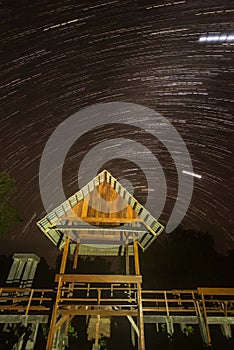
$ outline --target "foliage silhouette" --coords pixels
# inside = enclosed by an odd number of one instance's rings
[[[15,180],[12,178],[10,176],[7,172],[0,172],[0,234],[6,235],[16,222],[20,221],[20,216],[18,211],[12,203],[11,200],[12,196],[16,191],[16,187]]]

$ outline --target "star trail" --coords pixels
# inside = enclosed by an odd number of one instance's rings
[[[1,14],[1,113],[0,128],[1,150],[1,170],[7,171],[16,179],[17,187],[15,201],[24,220],[5,238],[0,237],[0,252],[32,251],[48,258],[56,254],[56,250],[43,236],[35,224],[45,213],[40,196],[39,185],[39,167],[42,153],[48,139],[57,126],[74,113],[93,104],[109,102],[129,102],[149,107],[167,118],[180,134],[187,146],[192,160],[194,173],[202,177],[194,180],[194,189],[192,201],[182,224],[186,228],[210,232],[217,241],[218,249],[234,249],[233,220],[233,160],[234,44],[234,2],[230,0],[195,0],[172,1],[167,0],[151,1],[147,0],[79,1],[70,0],[56,1],[3,0],[0,4]],[[178,179],[174,163],[167,151],[160,142],[141,130],[125,128],[120,126],[100,127],[82,136],[73,146],[67,156],[63,174],[65,191],[68,196],[78,190],[77,175],[80,163],[86,153],[101,141],[128,136],[147,147],[159,160],[165,173],[168,191],[167,200],[161,218],[163,225],[167,222],[176,199]],[[123,159],[102,164],[116,177],[133,183],[137,199],[143,203],[147,193],[152,193],[146,187],[144,173],[136,165]]]

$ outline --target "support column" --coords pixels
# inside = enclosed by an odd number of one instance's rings
[[[94,346],[95,344],[95,350],[96,348],[98,349],[99,334],[100,324],[100,315],[97,315],[96,325],[95,334],[95,341]]]
[[[55,329],[57,318],[57,296],[56,298],[56,302],[52,311],[52,315],[50,325],[47,341],[46,348],[46,350],[52,350],[52,347],[55,341],[54,338],[55,333]]]
[[[79,248],[80,245],[79,241],[76,245],[74,255],[73,265],[73,269],[76,269],[77,267],[78,260]]]
[[[135,347],[135,342],[136,344],[135,339],[135,331],[132,325],[131,326],[131,341],[133,346]]]
[[[135,271],[136,275],[140,275],[140,270],[139,259],[138,244],[138,243],[135,239],[133,244],[134,246],[134,257],[135,267]]]
[[[39,323],[35,323],[35,324],[28,325],[25,335],[27,337],[27,341],[26,346],[24,343],[24,336],[23,336],[18,345],[17,350],[33,350],[35,346],[36,342],[37,335],[39,326]],[[26,333],[30,332],[29,333],[29,334]],[[23,344],[25,345],[24,347]]]
[[[57,315],[57,311],[59,306],[59,302],[61,295],[61,291],[62,283],[61,278],[60,276],[58,283],[58,285],[56,299],[52,312],[51,320],[50,323],[50,327],[47,340],[46,350],[49,350],[56,349],[60,350],[62,348],[57,348],[53,346],[57,346],[58,339],[61,339],[61,336],[59,335],[61,331],[61,327],[60,327],[56,330]],[[65,243],[63,251],[62,259],[60,267],[60,274],[64,274],[65,272],[68,254],[69,250],[70,239],[71,238],[67,237]],[[64,329],[64,335],[65,337],[66,326]]]
[[[206,331],[207,342],[205,341],[208,346],[211,346],[211,337],[208,323],[206,309],[205,300],[203,292],[201,293],[202,301],[203,317],[203,322],[202,321],[201,324],[201,328],[203,328],[203,327],[202,322],[203,324],[204,323]]]
[[[38,322],[32,325],[32,333],[33,331],[31,338],[32,339],[29,345],[29,347],[27,344],[26,350],[33,350],[35,346],[38,332],[39,326],[39,322]]]
[[[174,327],[172,319],[170,316],[167,316],[166,324],[167,328],[167,333],[171,335],[171,337],[174,333]]]
[[[208,346],[210,345],[209,338],[207,332],[206,325],[203,317],[202,316],[198,316],[199,326],[200,331],[202,338],[203,342]]]
[[[138,344],[138,350],[145,350],[145,346],[144,331],[144,325],[143,314],[142,303],[141,290],[141,286],[138,282],[137,286],[137,290],[138,308],[138,327],[139,331]]]
[[[69,249],[70,240],[69,237],[67,237],[65,243],[65,245],[63,251],[62,259],[60,267],[60,274],[64,274],[65,272],[67,260]]]
[[[231,339],[232,337],[232,333],[231,324],[221,324],[221,329],[222,333],[227,339]]]
[[[130,267],[129,252],[129,247],[128,243],[126,243],[125,248],[125,261],[126,275],[129,275],[130,273]]]
[[[65,332],[66,328],[66,324],[64,322],[59,329],[55,332],[53,341],[52,350],[65,350],[65,348],[67,344],[67,339]]]
[[[179,326],[180,324],[180,328],[181,332],[182,332],[187,335],[188,335],[186,331],[186,325],[187,327],[186,323],[180,323]]]

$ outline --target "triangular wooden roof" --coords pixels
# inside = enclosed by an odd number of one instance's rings
[[[137,239],[141,248],[145,250],[165,228],[106,170],[104,170],[80,190],[55,209],[40,220],[37,224],[49,239],[61,250],[66,238],[65,233],[69,232],[71,239],[75,243],[71,247],[71,254],[74,251],[76,242],[80,242],[79,254],[88,255],[124,255],[123,245],[127,242],[131,243],[132,239]]]

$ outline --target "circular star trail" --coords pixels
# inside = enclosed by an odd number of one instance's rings
[[[233,184],[233,106],[234,56],[233,27],[234,2],[229,0],[183,0],[93,1],[55,1],[43,0],[39,2],[3,0],[1,4],[1,108],[0,132],[1,142],[1,170],[7,171],[16,179],[18,191],[14,199],[24,220],[5,238],[1,238],[1,252],[32,251],[48,257],[55,255],[56,250],[41,233],[35,224],[45,213],[40,197],[38,175],[41,156],[47,140],[58,125],[72,114],[96,103],[119,101],[139,104],[151,108],[168,119],[178,131],[186,144],[192,159],[194,173],[199,174],[202,178],[195,178],[193,197],[188,211],[182,223],[184,227],[212,233],[220,249],[233,249]],[[67,156],[64,172],[64,186],[68,196],[77,191],[77,173],[80,163],[86,152],[101,141],[126,135],[126,130],[120,127],[110,127],[99,128],[78,139]],[[138,130],[134,130],[132,138],[150,148],[162,165],[166,175],[168,190],[168,197],[161,219],[163,225],[167,222],[176,198],[178,182],[175,166],[166,149],[160,143]],[[131,162],[117,160],[107,165],[113,176],[135,182],[137,198],[144,203],[145,177]]]

